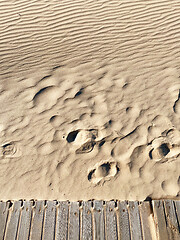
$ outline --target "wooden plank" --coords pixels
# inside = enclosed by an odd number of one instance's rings
[[[47,201],[47,207],[45,209],[44,224],[43,235],[43,239],[48,240],[52,240],[54,239],[55,229],[56,217],[55,219],[56,215],[56,201]]]
[[[69,222],[68,234],[68,238],[69,240],[73,239],[71,240],[77,240],[75,239],[79,240],[80,236],[79,219],[80,219],[79,214],[79,202],[71,202],[70,205]]]
[[[105,221],[103,205],[103,201],[96,201],[96,199],[93,203],[94,207],[93,212],[93,225],[94,239],[99,240],[104,240],[105,238]]]
[[[93,238],[92,229],[92,217],[91,206],[91,202],[87,201],[89,202],[83,202],[82,205],[82,239],[87,240],[85,239],[89,240]]]
[[[176,240],[180,239],[178,223],[177,221],[176,214],[173,201],[171,200],[164,200],[165,213],[166,215],[167,228],[169,236],[169,239],[178,239]]]
[[[21,201],[15,201],[13,204],[12,208],[9,209],[9,214],[10,214],[8,219],[6,232],[5,237],[6,240],[11,240],[16,239],[16,237],[18,230],[19,220],[21,208]]]
[[[142,236],[141,225],[139,211],[138,206],[138,202],[136,201],[129,201],[129,214],[130,224],[131,238],[134,240],[138,240],[142,239]]]
[[[68,215],[69,209],[68,202],[66,201],[63,201],[59,202],[59,203],[57,207],[56,214],[56,228],[55,239],[58,240],[64,240],[68,238]]]
[[[33,240],[40,240],[42,235],[43,215],[44,217],[44,201],[36,201],[35,203],[35,207],[33,209],[32,219],[30,235],[30,239]]]
[[[31,221],[32,213],[32,202],[28,201],[24,201],[23,204],[21,215],[20,223],[19,228],[18,240],[24,240],[29,238],[30,230]]]
[[[177,220],[179,224],[179,233],[180,231],[180,200],[178,201],[174,201],[174,202],[176,213]]]
[[[6,226],[8,215],[9,202],[0,202],[0,239],[3,239],[4,233],[5,235]]]
[[[107,202],[106,203],[106,238],[107,240],[111,240],[118,239],[117,226],[116,217],[115,206],[115,202],[113,201],[109,201]]]
[[[144,239],[151,240],[155,235],[155,230],[152,235],[152,225],[154,220],[157,232],[157,238],[161,240],[172,239],[176,240],[180,239],[180,201],[165,200],[163,201],[156,200],[152,201],[153,207],[153,216],[149,202],[143,202],[138,205],[138,202],[129,202],[128,207],[126,201],[118,202],[118,211],[116,210],[114,201],[106,202],[106,211],[104,211],[103,201],[94,201],[93,204],[94,205],[93,209],[90,201],[82,202],[82,218],[80,222],[80,217],[79,202],[74,202],[70,203],[70,208],[67,201],[65,202],[59,202],[57,207],[56,201],[47,201],[47,206],[45,210],[43,201],[37,201],[34,208],[31,201],[23,201],[23,207],[21,207],[21,201],[16,201],[9,210],[9,203],[0,202],[0,239],[9,240],[17,239],[22,240],[30,239],[38,240],[42,239],[47,240],[54,239],[59,240],[64,239],[94,239],[98,240],[103,239],[118,239],[125,240],[131,239],[135,240]],[[80,230],[82,225],[82,231]]]
[[[118,202],[118,216],[119,228],[119,232],[120,238],[121,240],[125,240],[130,239],[130,229],[129,216],[127,207],[127,203],[124,201],[120,201],[122,202]]]
[[[158,239],[163,240],[168,240],[168,234],[166,226],[166,222],[164,212],[163,202],[159,200],[154,200],[153,202],[152,200],[153,207],[154,217],[154,221],[156,226],[156,230],[158,235]]]
[[[151,210],[150,202],[143,202],[139,205],[139,209],[141,222],[142,231],[143,239],[152,240],[152,237],[150,227],[150,217],[152,213]]]

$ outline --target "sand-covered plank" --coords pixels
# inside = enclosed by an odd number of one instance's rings
[[[56,201],[47,201],[47,205],[45,209],[44,218],[44,222],[43,235],[43,239],[48,240],[52,239],[53,240],[54,238],[55,227],[56,219]]]
[[[79,203],[77,202],[71,202],[70,205],[69,220],[68,235],[68,239],[71,240],[77,240],[75,239],[79,240],[80,232],[80,224],[78,223],[80,223],[79,219],[80,221],[79,212]]]
[[[178,224],[177,217],[176,219],[176,214],[174,205],[173,200],[164,200],[164,204],[166,217],[167,228],[169,236],[169,239],[178,239],[176,240],[180,239],[180,235],[179,231],[180,231]]]
[[[92,217],[91,206],[91,202],[87,201],[84,201],[82,204],[82,238],[85,239],[89,239],[89,240],[93,238],[92,231]]]
[[[44,201],[36,201],[35,206],[33,209],[32,220],[30,236],[30,239],[33,240],[41,239],[42,232],[43,226],[44,207]]]
[[[15,201],[13,204],[12,208],[9,209],[9,214],[11,215],[9,215],[6,229],[5,238],[7,240],[11,240],[16,239],[16,236],[18,232],[19,220],[21,208],[21,201]]]
[[[0,202],[0,239],[4,239],[3,238],[6,228],[6,223],[8,215],[9,202]]]
[[[166,226],[166,221],[165,217],[164,210],[163,202],[159,200],[155,200],[152,202],[153,204],[154,220],[156,227],[157,234],[159,238],[159,239],[168,240],[168,234]]]
[[[96,201],[96,199],[93,203],[94,207],[93,212],[93,225],[94,239],[100,240],[105,238],[105,219],[103,205],[103,201]]]
[[[127,207],[127,203],[125,201],[122,201],[118,202],[118,213],[119,227],[119,231],[120,239],[124,240],[129,239],[130,239],[130,229],[129,216]]]
[[[107,201],[106,204],[106,238],[109,240],[114,240],[118,238],[117,225],[116,217],[115,202],[113,201]]]
[[[23,240],[28,239],[30,232],[31,223],[32,211],[32,204],[34,204],[30,201],[23,201],[23,205],[21,215],[19,226],[18,239],[19,240]]]
[[[138,206],[138,202],[136,201],[129,201],[129,210],[130,224],[131,238],[134,240],[138,240],[142,239],[142,235],[141,224],[139,212]]]

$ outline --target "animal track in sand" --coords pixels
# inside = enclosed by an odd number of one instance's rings
[[[114,177],[118,172],[119,170],[119,168],[116,162],[106,161],[100,164],[98,164],[93,168],[95,169],[90,170],[88,174],[88,180],[94,184],[98,184],[98,183],[107,181]]]

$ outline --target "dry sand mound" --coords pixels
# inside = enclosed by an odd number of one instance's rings
[[[114,199],[144,200],[148,197],[155,199],[168,197],[180,199],[180,63],[180,53],[179,49],[180,35],[180,0],[145,1],[141,0],[132,1],[106,0],[93,1],[77,0],[73,1],[39,0],[29,1],[25,0],[17,1],[8,1],[2,0],[0,4],[0,105],[0,199],[67,199],[72,200],[103,199],[107,200]]]

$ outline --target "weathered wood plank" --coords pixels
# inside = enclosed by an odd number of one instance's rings
[[[121,240],[125,240],[130,239],[130,229],[129,216],[127,207],[127,203],[124,201],[120,201],[122,202],[118,202],[118,212],[119,228],[119,232],[120,238]]]
[[[91,206],[91,202],[83,202],[82,205],[82,239],[85,240],[89,240],[93,238],[92,231],[92,217]]]
[[[70,205],[69,222],[68,235],[68,239],[71,240],[77,240],[75,239],[79,240],[80,237],[79,218],[80,220],[79,215],[79,203],[77,202],[71,202]]]
[[[5,239],[8,240],[12,240],[16,239],[16,237],[18,230],[19,219],[20,215],[21,207],[21,201],[15,201],[13,204],[12,208],[9,209],[9,215],[7,225],[5,236]]]
[[[114,201],[106,202],[106,207],[103,206],[103,201],[93,201],[93,210],[91,201],[86,202],[82,202],[81,215],[80,213],[79,202],[58,202],[58,206],[55,201],[47,201],[47,207],[44,206],[44,201],[37,201],[34,208],[32,202],[28,201],[23,201],[23,207],[21,207],[21,201],[16,201],[9,209],[9,203],[0,202],[0,239],[7,240],[14,240],[12,239],[24,240],[28,239],[35,240],[55,240],[94,239],[98,240],[111,239],[111,240],[116,239],[126,240],[130,239],[137,240],[144,239],[150,240],[156,238],[160,240],[167,240],[171,239],[176,240],[180,239],[180,201],[164,200],[160,201],[156,200],[152,201],[153,207],[153,216],[149,201],[140,203],[130,201],[128,205],[125,201],[120,202],[118,201],[116,210]],[[156,234],[155,228],[157,231],[157,237]]]
[[[176,240],[180,239],[178,223],[177,221],[176,214],[173,201],[171,200],[164,200],[165,212],[166,216],[167,228],[169,236],[169,239],[178,239]]]
[[[177,220],[179,224],[179,229],[180,227],[180,201],[174,201],[174,202],[176,213]],[[180,233],[180,228],[179,231]]]
[[[44,217],[44,201],[36,201],[35,203],[35,207],[33,208],[32,219],[31,227],[30,238],[32,240],[40,240],[42,235],[43,215]]]
[[[63,201],[59,202],[59,203],[57,207],[56,214],[56,228],[55,239],[58,240],[66,240],[68,237],[68,215],[69,209],[68,202],[66,201]]]
[[[149,202],[141,202],[143,203],[139,204],[139,210],[141,222],[142,231],[143,239],[152,240],[152,237],[150,227],[150,218],[152,213],[151,212],[151,207]]]
[[[47,206],[45,207],[44,220],[43,238],[45,240],[53,240],[54,238],[55,231],[56,215],[56,202],[54,201],[47,201]]]
[[[138,240],[142,239],[142,236],[141,225],[139,211],[138,206],[138,202],[136,201],[129,201],[129,214],[130,224],[131,238],[134,240]]]
[[[7,217],[8,219],[8,214],[9,202],[0,202],[0,240],[1,238],[2,240],[5,233],[6,227]]]
[[[152,200],[153,205],[154,219],[156,227],[157,234],[159,239],[162,240],[168,240],[168,234],[166,226],[166,222],[164,212],[163,202],[159,200],[154,200],[153,202]]]
[[[105,238],[105,221],[103,205],[103,201],[94,201],[93,203],[94,207],[93,212],[93,219],[94,239],[99,240],[104,240]]]
[[[116,217],[115,206],[115,202],[113,201],[109,201],[107,202],[106,203],[106,238],[107,240],[111,240],[118,239],[117,224]]]
[[[23,205],[22,209],[20,222],[19,229],[18,240],[24,240],[28,239],[30,233],[30,229],[32,213],[32,202],[28,201],[23,201]]]

